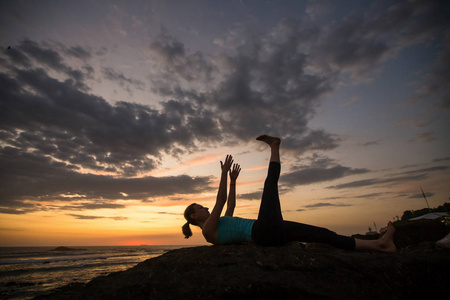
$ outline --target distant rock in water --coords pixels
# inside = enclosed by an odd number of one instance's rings
[[[86,249],[68,248],[70,247],[59,246],[61,247],[58,247],[54,249],[50,250],[51,251],[82,251]]]
[[[37,299],[378,299],[414,299],[429,298],[431,293],[435,299],[448,297],[448,289],[450,261],[450,250],[438,247],[434,241],[424,241],[417,243],[415,239],[413,244],[400,247],[398,253],[362,252],[350,252],[328,247],[320,248],[308,248],[300,243],[292,243],[278,247],[265,247],[254,245],[203,246],[173,250],[155,258],[147,260],[128,270],[96,278],[87,284],[75,283],[61,288],[48,295],[37,297]],[[407,241],[399,239],[399,244]]]

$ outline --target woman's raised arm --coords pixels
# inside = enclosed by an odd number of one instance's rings
[[[217,197],[216,202],[212,211],[210,215],[204,224],[202,230],[203,235],[208,242],[215,243],[217,242],[217,228],[221,213],[225,204],[227,200],[227,176],[230,169],[233,163],[233,159],[231,155],[227,155],[224,164],[221,160],[221,177]]]
[[[230,170],[230,186],[227,204],[227,209],[225,215],[226,216],[233,216],[235,207],[236,205],[236,181],[241,169],[239,164],[234,164],[232,170]]]

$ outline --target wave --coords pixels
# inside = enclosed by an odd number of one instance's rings
[[[91,268],[96,268],[101,267],[105,268],[113,266],[124,265],[133,265],[138,263],[141,261],[117,261],[119,262],[100,263],[80,264],[76,265],[64,266],[54,266],[46,268],[36,268],[20,269],[5,271],[0,272],[0,278],[3,277],[19,276],[24,274],[41,273],[47,273],[63,271],[67,271],[79,269],[83,269],[85,270]]]
[[[103,248],[99,247],[91,247],[94,249],[86,249],[83,251],[67,251],[55,252],[51,250],[49,251],[34,251],[10,253],[0,255],[0,266],[19,264],[34,264],[60,262],[64,261],[71,262],[87,260],[112,259],[123,257],[142,257],[160,255],[167,251],[167,249],[150,248],[131,248],[107,247]]]
[[[103,259],[105,260],[111,258],[128,257],[132,257],[143,256],[138,254],[133,255],[127,254],[121,254],[113,255],[103,254],[105,255],[82,256],[67,256],[55,257],[35,258],[31,258],[23,259],[21,258],[13,260],[6,260],[0,261],[0,265],[21,264],[29,264],[48,263],[65,261],[70,262],[88,260],[96,260]]]

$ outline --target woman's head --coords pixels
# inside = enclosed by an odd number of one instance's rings
[[[182,230],[184,235],[186,239],[192,236],[192,232],[190,228],[190,224],[194,225],[199,226],[199,222],[203,222],[209,217],[209,213],[208,208],[202,206],[195,203],[194,203],[190,205],[185,209],[184,216],[187,221],[187,223],[182,226]]]

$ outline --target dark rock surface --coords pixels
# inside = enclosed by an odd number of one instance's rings
[[[328,247],[305,247],[298,242],[279,247],[264,247],[253,245],[207,246],[185,248],[171,251],[159,257],[147,260],[128,270],[97,278],[86,284],[72,284],[38,299],[278,299],[414,299],[444,296],[448,295],[448,289],[450,261],[450,251],[437,247],[434,241],[421,241],[399,247],[398,253],[348,252]],[[396,238],[396,243],[403,240]],[[440,234],[435,238],[443,238]]]

